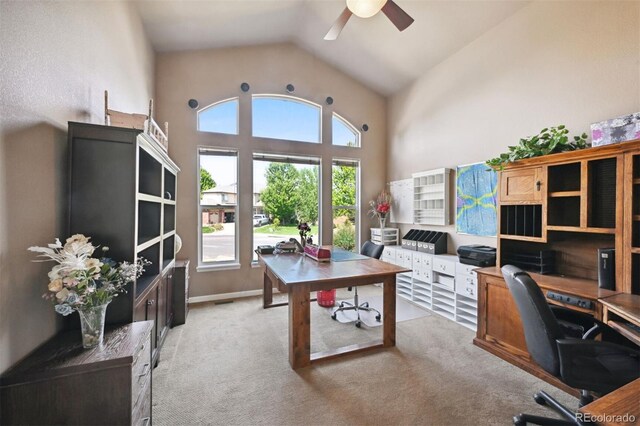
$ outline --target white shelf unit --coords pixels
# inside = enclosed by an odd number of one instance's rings
[[[396,291],[399,296],[422,308],[427,309],[474,331],[477,329],[477,278],[472,266],[459,263],[455,255],[434,255],[405,249],[399,246],[389,246],[384,249],[381,260],[401,266],[411,270],[411,272],[398,274],[396,282]]]
[[[399,228],[388,228],[371,228],[371,241],[377,244],[386,245],[397,245],[399,241]]]
[[[445,168],[412,174],[413,182],[413,215],[415,224],[436,225],[448,225],[451,223],[450,206],[450,181],[451,169]]]

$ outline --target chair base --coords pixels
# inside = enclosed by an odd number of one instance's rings
[[[360,311],[373,312],[377,313],[376,319],[379,323],[381,320],[381,313],[377,309],[370,307],[368,302],[364,302],[360,305],[358,296],[357,287],[355,287],[354,303],[344,301],[340,303],[339,307],[332,312],[331,318],[337,321],[337,313],[352,310],[356,311],[357,315],[357,318],[355,322],[355,326],[359,328],[361,327],[362,323],[360,316]]]
[[[552,397],[542,390],[534,395],[534,400],[540,405],[548,406],[562,416],[564,418],[561,419],[545,417],[521,413],[513,418],[513,424],[516,426],[523,426],[528,424],[543,425],[561,425],[584,426],[588,424],[579,420],[574,412],[571,411],[557,401]],[[581,404],[587,400],[584,395],[581,398]]]

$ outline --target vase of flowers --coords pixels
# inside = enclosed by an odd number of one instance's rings
[[[387,216],[390,210],[391,204],[391,196],[386,190],[382,190],[375,200],[371,200],[369,203],[370,208],[368,212],[369,216],[373,218],[376,217],[379,219],[380,228],[385,228]]]
[[[300,237],[302,247],[303,247],[308,243],[312,244],[312,237],[307,235],[311,232],[311,227],[309,226],[307,222],[300,222],[297,227]]]
[[[97,247],[90,242],[90,238],[80,234],[76,234],[66,240],[64,246],[59,239],[45,247],[29,247],[29,251],[40,253],[41,261],[53,261],[57,263],[48,274],[49,279],[48,290],[42,297],[54,303],[54,310],[65,317],[75,311],[79,311],[83,343],[84,348],[91,348],[102,344],[106,309],[114,297],[125,291],[125,286],[139,277],[150,262],[140,257],[136,263],[122,262],[118,264],[110,258],[104,257],[109,247],[102,247],[102,258],[92,257]]]

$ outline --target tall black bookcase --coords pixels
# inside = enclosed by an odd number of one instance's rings
[[[94,245],[109,246],[107,255],[117,261],[135,262],[141,256],[151,262],[142,276],[129,286],[126,293],[114,298],[107,310],[107,323],[127,323],[139,320],[155,320],[155,325],[152,339],[156,348],[160,347],[171,319],[171,306],[170,302],[172,269],[175,261],[175,220],[177,177],[179,169],[155,140],[140,130],[90,124],[69,122],[70,177],[69,235],[80,233],[90,237]]]

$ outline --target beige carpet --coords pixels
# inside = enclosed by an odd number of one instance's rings
[[[553,412],[536,405],[532,398],[533,392],[543,389],[573,409],[578,403],[573,398],[517,368],[472,345],[473,332],[435,314],[397,324],[397,347],[339,359],[296,371],[290,369],[287,357],[287,307],[262,310],[260,298],[255,297],[220,305],[209,303],[193,305],[185,324],[171,330],[164,346],[160,363],[153,373],[153,420],[156,425],[427,425],[509,425],[513,415],[521,411],[545,415]],[[325,310],[312,303],[312,352],[369,340],[380,336],[381,328],[361,329],[331,320]],[[361,288],[363,296],[381,293],[378,287]],[[339,292],[338,298],[349,298],[349,293]]]

